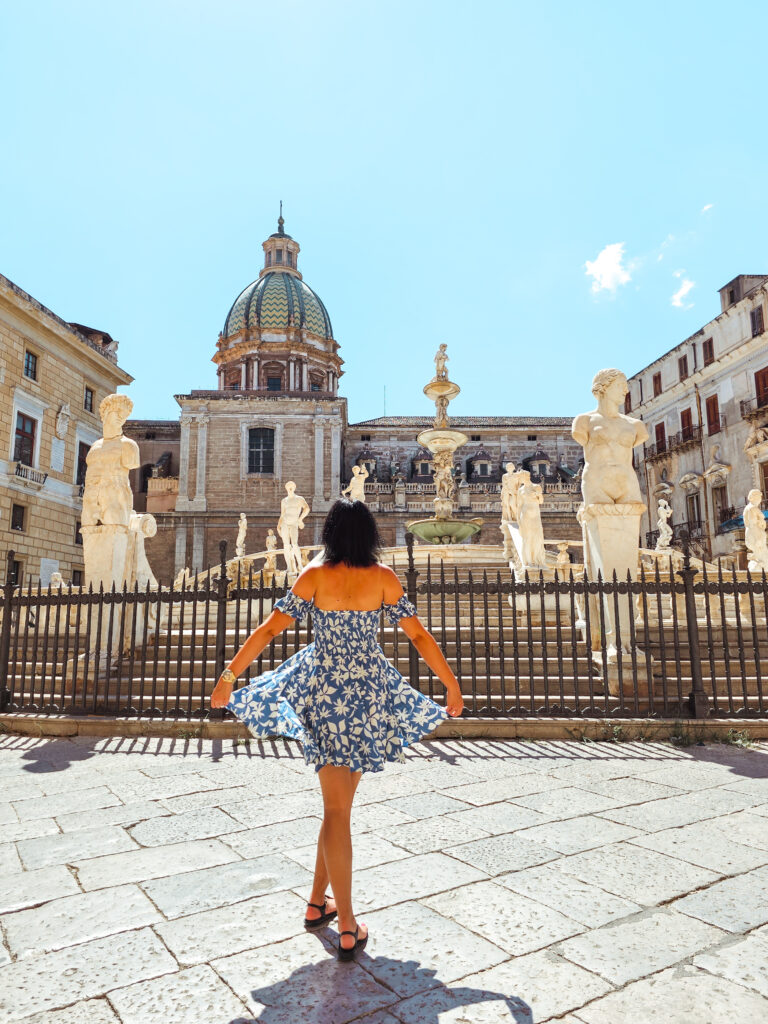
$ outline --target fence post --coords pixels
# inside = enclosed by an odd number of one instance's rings
[[[416,570],[413,556],[414,536],[410,531],[405,535],[408,561],[408,567],[406,571],[406,597],[417,608],[417,584],[418,570]],[[419,654],[413,645],[409,640],[409,679],[412,686],[419,689]]]
[[[13,566],[15,558],[15,551],[9,549],[7,556],[5,581],[3,588],[3,616],[0,628],[0,711],[4,711],[9,702],[9,696],[7,688],[12,622],[12,602],[14,585],[11,579]]]
[[[687,530],[682,535],[684,558],[683,568],[678,571],[678,575],[682,578],[684,589],[686,620],[691,668],[692,690],[688,698],[690,713],[695,718],[707,718],[709,713],[709,697],[704,691],[694,587],[695,570],[690,563],[690,537]]]
[[[217,584],[216,642],[215,649],[215,681],[219,678],[225,666],[226,654],[226,626],[227,604],[227,591],[228,581],[226,567],[227,542],[223,540],[219,542],[220,560],[220,572]],[[223,707],[210,710],[210,718],[215,719],[222,718],[224,713]]]

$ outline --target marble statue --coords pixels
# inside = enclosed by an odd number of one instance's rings
[[[64,439],[67,434],[71,417],[71,412],[69,403],[65,403],[60,408],[57,415],[55,425],[55,434],[60,439]]]
[[[49,583],[49,589],[53,590],[54,589],[61,590],[64,586],[64,582],[62,574],[58,571],[53,571],[51,575]]]
[[[449,398],[443,395],[439,395],[435,398],[436,414],[434,420],[434,427],[438,429],[444,429],[449,426],[448,413]]]
[[[275,552],[277,547],[277,538],[273,529],[270,528],[267,533],[265,544],[266,549],[268,553],[265,562],[264,570],[270,572],[276,571],[276,556]]]
[[[348,486],[342,491],[342,495],[348,496],[350,501],[360,501],[365,502],[365,482],[369,475],[366,466],[355,466],[352,469],[352,478]]]
[[[247,528],[247,518],[245,513],[241,512],[239,517],[237,539],[236,537],[235,553],[237,558],[243,558],[245,555],[245,543]]]
[[[436,495],[437,498],[452,500],[454,492],[454,481],[452,471],[452,452],[437,452],[434,456],[434,479]]]
[[[277,526],[277,531],[283,542],[283,551],[289,575],[296,576],[300,574],[302,566],[299,542],[299,531],[303,528],[305,519],[310,511],[310,507],[305,499],[295,493],[296,485],[294,481],[288,481],[285,486],[287,496],[281,500],[281,513]]]
[[[86,584],[122,587],[129,577],[130,567],[127,557],[132,508],[132,494],[128,474],[141,463],[137,443],[122,434],[122,427],[134,407],[131,399],[125,394],[111,394],[101,401],[99,411],[103,425],[103,435],[90,449],[86,457],[86,470],[81,521],[82,525]]]
[[[505,467],[506,471],[502,477],[501,488],[502,521],[517,522],[518,514],[518,493],[521,482],[521,474],[526,471],[516,471],[514,462],[508,462]]]
[[[543,502],[543,492],[540,484],[535,484],[531,481],[529,472],[521,471],[521,480],[517,495],[517,515],[522,547],[521,555],[523,564],[526,568],[534,567],[545,568],[547,563],[540,507]]]
[[[750,572],[768,573],[768,540],[766,534],[766,522],[761,508],[762,494],[759,489],[751,489],[747,497],[747,503],[743,512],[743,518],[745,529],[745,542],[748,552],[748,568]]]
[[[632,465],[632,449],[649,439],[648,430],[642,421],[619,411],[628,391],[627,377],[618,369],[606,369],[598,372],[593,380],[592,392],[597,399],[597,409],[574,418],[571,435],[584,449],[585,466],[582,475],[582,490],[585,506],[593,504],[615,504],[642,501],[638,478]]]
[[[127,569],[126,573],[127,581],[130,586],[138,585],[139,591],[146,590],[148,585],[152,588],[156,588],[158,584],[148,561],[145,550],[145,539],[153,537],[157,534],[157,524],[154,516],[147,513],[138,513],[132,510],[129,527],[130,532],[127,556]]]
[[[460,509],[471,509],[471,498],[470,485],[466,479],[466,475],[464,471],[460,471],[458,475],[459,476],[458,485],[458,505]]]
[[[560,571],[567,569],[570,565],[569,548],[569,543],[566,541],[557,542],[556,568]]]
[[[658,515],[657,524],[659,535],[655,546],[657,550],[669,550],[670,548],[673,535],[673,528],[668,524],[674,512],[666,499],[662,498],[658,502]]]
[[[439,349],[434,358],[436,370],[435,377],[437,379],[447,379],[447,368],[446,364],[449,359],[447,355],[447,344],[440,344]]]

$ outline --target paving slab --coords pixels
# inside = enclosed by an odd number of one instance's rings
[[[243,825],[219,808],[209,807],[149,819],[128,827],[128,833],[135,842],[144,847],[161,846],[186,841],[213,837],[244,829]]]
[[[16,844],[11,842],[4,842],[0,844],[0,876],[13,873],[20,872],[23,868],[22,863],[17,850]]]
[[[279,822],[259,828],[249,829],[224,835],[221,840],[242,857],[248,859],[263,856],[267,854],[316,843],[322,822],[320,818],[308,817],[290,821]]]
[[[140,849],[80,861],[73,864],[81,886],[85,890],[104,888],[125,882],[137,882],[231,862],[240,859],[232,849],[217,839],[209,839],[173,844],[168,846]]]
[[[101,826],[90,829],[83,829],[75,832],[54,834],[18,841],[17,847],[25,868],[31,870],[58,864],[68,864],[87,858],[138,849],[138,845],[124,829],[118,826]]]
[[[0,918],[11,951],[16,959],[39,955],[119,932],[139,928],[161,920],[161,915],[137,886],[125,885],[119,887],[74,895],[52,900],[37,908],[10,914]]]
[[[523,775],[503,778],[496,778],[448,789],[444,793],[463,802],[478,806],[515,799],[524,796],[564,788],[566,784],[561,780],[535,772]]]
[[[108,781],[109,788],[122,802],[129,803],[147,800],[158,800],[185,794],[216,788],[216,783],[209,778],[194,772],[190,772],[158,778],[151,778],[137,770],[113,775]]]
[[[399,1002],[396,994],[379,983],[357,963],[340,964],[316,936],[305,933],[287,941],[213,961],[211,966],[247,1005],[251,1014],[267,1024],[344,1024],[360,1018],[362,1008],[372,1012]]]
[[[412,796],[401,797],[386,802],[384,806],[404,812],[410,819],[422,819],[464,810],[471,806],[465,802],[442,794],[442,792],[429,791]]]
[[[280,822],[291,821],[309,816],[322,817],[323,809],[321,792],[318,785],[314,789],[295,793],[255,800],[252,793],[248,794],[248,798],[237,802],[226,801],[226,812],[233,818],[241,823],[241,828],[253,828]]]
[[[313,875],[291,859],[281,854],[271,854],[261,858],[233,862],[142,882],[141,887],[167,918],[174,918],[234,904],[267,893],[300,887],[308,890]]]
[[[679,795],[679,791],[673,787],[631,776],[625,777],[581,782],[580,788],[611,798],[615,802],[615,806],[622,806],[640,804],[672,796]]]
[[[549,821],[545,815],[526,807],[511,802],[503,801],[450,813],[447,817],[462,824],[480,828],[492,835],[506,834]]]
[[[237,1019],[244,1020],[251,1017],[245,1005],[208,965],[201,965],[158,978],[111,991],[108,998],[117,1011],[122,1024],[166,1024],[170,1020],[176,1024],[200,1024],[204,1022],[229,1022]]]
[[[38,838],[42,836],[55,834],[60,831],[54,818],[31,819],[22,823],[14,818],[15,821],[0,825],[0,836],[6,842],[15,842],[25,839]]]
[[[0,802],[0,825],[4,825],[18,822],[18,817],[11,803],[7,801]]]
[[[474,866],[488,875],[492,876],[507,872],[511,869],[521,869],[556,859],[559,854],[548,846],[522,838],[517,834],[506,834],[477,840],[456,846],[447,847],[445,851],[451,856]]]
[[[351,823],[351,835],[357,835],[367,832],[376,831],[415,820],[412,816],[395,807],[390,803],[372,803],[365,805],[354,805],[352,810]]]
[[[36,818],[48,818],[76,811],[89,810],[117,805],[122,801],[108,787],[100,785],[92,788],[40,797],[14,802],[13,806],[20,820],[24,821]]]
[[[609,892],[645,906],[652,906],[689,892],[718,879],[718,873],[642,847],[631,842],[611,845],[559,859],[555,864],[558,869],[583,881],[597,885]]]
[[[638,904],[607,892],[598,886],[580,880],[561,871],[553,863],[526,869],[494,877],[495,882],[550,907],[555,907],[562,913],[588,927],[593,928],[638,912],[642,909]]]
[[[544,814],[551,820],[560,820],[600,811],[613,807],[615,802],[612,798],[574,787],[566,787],[547,791],[514,797],[513,801]]]
[[[518,837],[541,844],[563,854],[571,854],[580,852],[631,838],[639,834],[639,830],[604,819],[596,815],[585,815],[560,821],[546,822],[517,832]]]
[[[675,910],[734,933],[745,932],[768,922],[768,866],[716,882],[706,888],[674,901]]]
[[[353,893],[356,910],[362,913],[431,895],[453,888],[463,886],[485,877],[484,873],[469,865],[438,853],[420,854],[407,859],[388,863],[356,872],[353,878]]]
[[[673,910],[659,909],[595,929],[559,944],[557,950],[563,957],[607,979],[618,986],[666,968],[720,942],[726,936],[720,929],[677,913]]]
[[[763,997],[768,997],[768,925],[755,931],[745,938],[724,945],[719,949],[700,954],[694,960],[694,965],[711,973],[759,992]]]
[[[713,765],[691,762],[674,765],[665,765],[661,767],[656,767],[646,772],[638,772],[636,776],[651,782],[655,782],[686,791],[692,791],[728,785],[732,782],[737,781],[728,769]]]
[[[476,826],[460,822],[451,817],[438,816],[425,818],[411,823],[393,826],[376,834],[412,853],[420,854],[438,851],[477,839],[488,837],[489,833],[485,830]]]
[[[151,979],[177,970],[177,964],[151,929],[145,928],[94,940],[44,955],[21,960],[0,969],[0,1018],[5,1022],[18,1021],[35,1013],[65,1007],[74,1002],[98,996],[111,989]]]
[[[59,828],[64,832],[109,825],[119,825],[128,826],[144,820],[168,814],[168,810],[158,801],[134,801],[126,804],[118,803],[113,806],[71,812],[57,815],[55,820]]]
[[[751,809],[717,817],[713,822],[714,827],[728,838],[748,846],[754,846],[763,850],[768,849],[768,825],[761,814],[753,814]]]
[[[642,1024],[704,1024],[734,1021],[757,1023],[768,1019],[768,1001],[755,992],[691,966],[683,966],[669,969],[629,985],[618,992],[609,994],[581,1008],[577,1018],[587,1024],[623,1024],[642,1020]]]
[[[119,1024],[118,1018],[105,998],[79,1001],[64,1009],[37,1013],[23,1018],[23,1024]]]
[[[500,947],[421,903],[409,902],[368,914],[365,919],[370,937],[364,953],[357,958],[360,965],[378,981],[403,999],[429,988],[453,981],[466,975],[469,964],[474,970],[489,967],[506,960],[509,954]]]
[[[768,849],[761,849],[734,841],[716,828],[716,818],[711,821],[702,822],[663,831],[630,840],[631,844],[654,850],[694,865],[699,865],[724,875],[736,874],[768,863]]]
[[[748,807],[754,802],[754,798],[723,789],[704,789],[629,807],[614,808],[602,812],[601,816],[649,832],[655,832],[712,818]]]
[[[428,907],[466,927],[483,935],[509,953],[517,956],[538,950],[585,930],[583,925],[551,908],[489,881],[463,886],[421,901]]]
[[[41,869],[0,875],[0,915],[28,907],[36,906],[52,899],[81,892],[81,890],[71,871],[64,864]]]
[[[306,903],[292,892],[283,891],[175,919],[155,926],[157,932],[182,966],[204,963],[215,958],[279,942],[303,931],[303,921]]]

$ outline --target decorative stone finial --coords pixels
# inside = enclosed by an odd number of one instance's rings
[[[282,213],[283,202],[280,199],[280,212],[278,220],[278,234],[282,236],[285,234],[284,229],[284,219]]]

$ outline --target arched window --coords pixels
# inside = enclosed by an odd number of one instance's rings
[[[248,432],[248,473],[270,474],[274,472],[274,428],[250,428]]]

